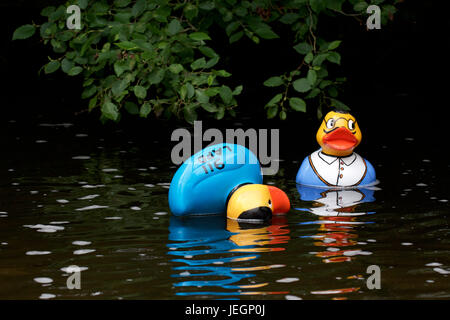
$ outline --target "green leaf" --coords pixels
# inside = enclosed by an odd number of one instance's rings
[[[294,49],[299,53],[303,55],[305,55],[311,52],[312,50],[312,46],[306,42],[302,42],[294,46]]]
[[[233,94],[231,89],[227,86],[223,85],[223,87],[222,85],[219,91],[219,94],[222,99],[226,104],[230,104],[233,98]]]
[[[312,9],[314,12],[319,13],[325,9],[326,7],[326,0],[309,0],[310,5]]]
[[[150,112],[151,112],[152,108],[151,104],[149,102],[145,102],[141,107],[139,114],[140,114],[140,117],[146,118]]]
[[[138,115],[140,113],[139,110],[138,106],[135,103],[128,101],[126,103],[125,101],[124,107],[127,112],[132,115]]]
[[[312,64],[314,66],[320,66],[323,62],[328,56],[331,53],[323,53],[325,54],[320,54],[314,57]]]
[[[138,85],[134,87],[134,92],[136,97],[144,100],[147,95],[147,90],[143,87]]]
[[[230,44],[235,42],[239,40],[243,37],[244,33],[243,31],[240,31],[236,33],[229,37],[229,40]]]
[[[224,70],[219,70],[217,71],[213,71],[215,75],[222,77],[230,77],[232,74]]]
[[[277,115],[278,111],[278,106],[276,105],[272,105],[274,106],[270,106],[267,110],[267,118],[270,119],[274,118]]]
[[[76,67],[73,67],[69,70],[68,75],[71,76],[75,76],[79,74],[83,71],[83,68],[79,66],[74,66]]]
[[[188,105],[184,107],[183,110],[185,120],[192,124],[193,124],[196,119],[197,121],[197,114],[194,107],[192,105]]]
[[[268,79],[263,83],[265,85],[263,86],[272,87],[276,87],[282,85],[284,83],[281,77],[276,76]]]
[[[293,88],[297,91],[301,93],[304,93],[310,90],[311,89],[311,85],[307,79],[305,78],[301,78],[293,82]]]
[[[329,55],[327,56],[327,60],[333,63],[335,63],[339,65],[340,65],[341,59],[341,57],[339,53],[335,52],[329,52]]]
[[[216,56],[212,58],[205,64],[204,68],[208,68],[207,69],[212,67],[217,64],[220,58],[219,56]]]
[[[196,97],[198,102],[201,103],[207,103],[209,102],[209,98],[205,93],[203,90],[198,89],[196,90],[195,91]]]
[[[216,52],[212,49],[210,47],[204,46],[202,46],[198,48],[204,55],[210,58],[214,58],[214,57],[218,56]]]
[[[232,22],[227,26],[225,30],[227,35],[229,36],[239,28],[240,24],[240,22],[238,21],[234,21]]]
[[[70,70],[74,65],[74,63],[70,60],[66,58],[64,58],[61,63],[61,68],[63,72],[68,73]]]
[[[296,97],[292,97],[294,98],[290,98],[289,103],[290,106],[293,110],[302,112],[306,112],[306,105],[305,101],[300,98]]]
[[[217,112],[218,110],[216,106],[210,103],[204,103],[200,105],[202,106],[201,107],[208,112],[213,113],[213,112]]]
[[[206,61],[204,57],[203,57],[201,58],[200,58],[196,60],[192,63],[191,62],[191,66],[192,70],[196,70],[202,68],[204,68],[206,64]]]
[[[208,34],[207,34],[203,32],[196,32],[189,34],[189,38],[191,38],[193,40],[200,41],[207,40],[211,40],[211,39]]]
[[[83,10],[87,8],[88,4],[88,0],[78,0],[78,6],[81,7],[79,8]]]
[[[159,84],[163,79],[165,75],[165,69],[160,69],[152,71],[148,77],[148,80],[150,84]]]
[[[283,109],[281,112],[280,110],[279,116],[281,120],[285,120],[287,118],[287,114]]]
[[[280,22],[284,23],[285,24],[291,24],[297,21],[300,17],[300,15],[296,13],[286,13],[281,17]]]
[[[341,41],[339,40],[335,40],[337,41],[334,41],[328,44],[328,50],[333,50],[337,48],[341,43]]]
[[[368,5],[365,1],[361,1],[361,2],[356,3],[353,8],[356,11],[365,11],[367,9]]]
[[[195,90],[192,84],[190,83],[186,83],[187,94],[187,98],[189,99],[193,97],[195,93]]]
[[[280,100],[281,102],[282,96],[282,94],[280,93],[276,95],[265,105],[270,107],[276,105]]]
[[[313,86],[315,83],[317,79],[317,73],[312,69],[311,68],[308,72],[307,77],[307,79],[311,86]]]
[[[82,99],[86,99],[92,97],[97,91],[97,87],[94,85],[92,85],[88,87],[82,92],[81,98],[82,96]]]
[[[242,93],[243,87],[244,86],[240,85],[236,87],[233,91],[233,95],[240,95],[241,91]]]
[[[104,116],[108,119],[115,121],[117,121],[119,116],[119,114],[117,106],[113,103],[109,101],[106,101],[102,106],[101,111]]]
[[[60,66],[60,62],[55,60],[54,61],[50,61],[45,67],[44,70],[46,74],[49,74],[54,72],[58,70]]]
[[[178,33],[183,29],[181,24],[179,20],[178,19],[174,19],[169,23],[168,28],[168,34],[173,36],[174,35]]]
[[[309,64],[313,59],[314,57],[312,52],[309,52],[305,57],[304,59],[305,63]]]
[[[114,96],[119,96],[123,95],[125,90],[126,90],[129,85],[129,81],[128,81],[125,79],[117,79],[112,85],[111,90]]]
[[[16,29],[13,34],[12,40],[21,40],[29,38],[35,34],[36,29],[33,25],[27,24],[28,25],[24,25]]]
[[[264,39],[272,39],[279,38],[279,37],[272,29],[268,24],[261,22],[252,22],[248,24],[250,28],[251,29],[260,37]]]
[[[147,5],[147,1],[145,0],[137,0],[133,7],[132,6],[131,14],[135,17],[137,17],[141,15],[145,10]]]
[[[131,2],[131,0],[115,0],[114,3],[115,6],[121,8],[128,6]]]
[[[184,69],[182,65],[180,64],[173,64],[169,66],[169,69],[172,73],[177,74],[179,73]]]
[[[115,44],[115,45],[122,49],[129,50],[133,50],[138,49],[138,46],[134,43],[130,41],[122,41],[124,42],[116,43]]]

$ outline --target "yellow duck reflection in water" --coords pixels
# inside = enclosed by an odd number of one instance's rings
[[[320,259],[325,263],[330,263],[351,262],[357,255],[369,255],[373,253],[355,247],[358,243],[358,226],[363,224],[372,223],[369,221],[359,221],[357,218],[374,212],[359,211],[361,204],[374,201],[374,188],[370,189],[355,188],[351,189],[326,189],[314,188],[298,185],[297,188],[300,195],[300,199],[306,201],[313,201],[312,205],[307,209],[299,209],[312,213],[318,217],[317,220],[300,223],[303,224],[319,224],[318,233],[307,237],[314,239],[314,246],[326,249],[315,252],[310,252]],[[340,294],[358,291],[359,287],[314,291],[313,294],[323,295],[328,294]],[[346,279],[361,279],[362,275],[351,275]],[[333,299],[345,299],[345,297],[336,297]]]
[[[193,217],[187,219],[171,216],[169,231],[169,255],[176,256],[171,261],[181,265],[172,268],[176,273],[171,276],[182,281],[173,283],[177,296],[205,296],[269,295],[288,294],[284,291],[248,291],[243,289],[254,289],[268,286],[269,282],[259,282],[253,279],[258,273],[250,273],[276,268],[281,268],[285,265],[278,264],[262,265],[257,262],[262,253],[275,252],[286,250],[282,245],[287,243],[290,239],[285,216],[273,217],[270,224],[247,224],[218,216]]]

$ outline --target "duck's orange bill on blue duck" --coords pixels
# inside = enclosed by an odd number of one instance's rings
[[[245,221],[266,221],[271,219],[272,215],[276,215],[288,212],[290,208],[290,202],[288,196],[283,191],[276,187],[259,184],[248,184],[240,187],[234,191],[229,200],[227,206],[227,217],[234,220]]]
[[[290,209],[290,202],[288,197],[285,192],[278,188],[273,186],[268,186],[269,191],[272,199],[272,210],[273,214],[283,214],[289,211]]]

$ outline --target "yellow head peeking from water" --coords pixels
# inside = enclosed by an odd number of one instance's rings
[[[286,194],[280,189],[273,186],[269,186],[260,184],[249,184],[238,187],[231,195],[227,205],[227,217],[234,220],[249,221],[266,221],[271,219],[273,214],[274,215],[285,213],[289,211],[290,207],[290,203]]]
[[[316,138],[324,153],[329,155],[342,157],[352,154],[354,148],[358,146],[362,138],[361,132],[355,118],[349,113],[342,111],[330,111],[324,118],[318,131],[317,130]]]

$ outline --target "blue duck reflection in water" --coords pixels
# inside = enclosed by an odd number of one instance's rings
[[[312,205],[307,208],[295,208],[297,210],[310,212],[318,218],[310,221],[300,223],[301,225],[314,224],[319,225],[317,234],[303,236],[303,238],[310,238],[314,240],[314,245],[325,250],[320,249],[316,252],[312,252],[316,257],[321,258],[324,263],[331,263],[350,262],[356,255],[369,255],[373,253],[355,247],[358,243],[358,226],[362,224],[374,223],[370,221],[359,221],[358,217],[376,213],[372,211],[367,211],[361,208],[363,203],[375,202],[374,191],[379,189],[375,187],[367,188],[337,189],[326,189],[297,185],[297,189],[300,195],[300,199],[304,201],[312,201]],[[312,294],[339,294],[357,291],[360,289],[356,287],[354,288],[335,289],[329,290],[313,291]]]
[[[224,296],[281,294],[286,292],[254,291],[246,291],[246,289],[253,289],[268,286],[267,282],[259,283],[252,279],[258,275],[254,272],[284,266],[282,265],[269,265],[261,266],[256,264],[261,253],[285,250],[280,246],[273,246],[287,243],[290,239],[285,217],[274,218],[271,224],[242,224],[219,215],[220,216],[179,217],[171,216],[169,230],[169,255],[176,257],[170,261],[183,264],[172,269],[177,272],[171,276],[178,280],[173,285],[178,296],[206,295],[211,296]],[[255,265],[248,265],[248,261],[254,261]]]

